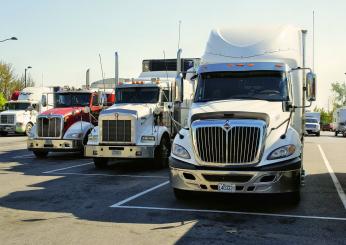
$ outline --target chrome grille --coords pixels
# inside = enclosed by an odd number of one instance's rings
[[[38,137],[57,138],[61,137],[62,127],[63,127],[62,122],[62,117],[38,117],[37,120],[37,131]]]
[[[102,120],[102,141],[107,142],[131,142],[131,120]]]
[[[1,114],[0,119],[1,124],[14,124],[15,122],[15,115],[2,115]]]
[[[263,131],[265,127],[264,123],[260,125],[251,125],[248,120],[241,121],[240,119],[236,123],[231,121],[223,120],[225,121],[219,122],[214,125],[210,122],[206,125],[200,124],[194,128],[194,136],[195,148],[199,158],[203,163],[226,164],[251,164],[257,162],[261,151]],[[245,126],[240,124],[245,123]]]

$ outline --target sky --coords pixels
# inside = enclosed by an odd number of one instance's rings
[[[119,53],[119,62],[120,77],[137,77],[141,70],[142,59],[163,58],[163,50],[166,54],[166,58],[175,58],[178,44],[178,24],[181,20],[181,39],[180,46],[183,50],[183,57],[201,57],[211,29],[221,27],[241,27],[291,24],[308,30],[308,65],[312,66],[312,11],[315,10],[315,70],[318,80],[317,100],[314,105],[327,109],[332,100],[330,89],[330,84],[335,81],[342,82],[346,81],[346,13],[346,1],[302,0],[281,1],[277,0],[253,0],[249,1],[229,0],[196,0],[184,1],[148,0],[144,1],[134,0],[101,0],[97,1],[79,0],[70,1],[64,0],[55,1],[51,0],[0,0],[0,40],[16,35],[19,40],[0,43],[0,61],[12,64],[18,75],[22,75],[26,66],[33,66],[29,71],[38,86],[67,85],[79,87],[84,83],[86,69],[91,68],[91,81],[102,79],[99,58],[101,54],[105,77],[114,77],[114,51]]]

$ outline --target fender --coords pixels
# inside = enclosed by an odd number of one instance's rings
[[[76,122],[69,127],[65,133],[63,139],[69,139],[72,137],[68,136],[74,133],[82,133],[82,137],[78,139],[84,139],[88,132],[90,132],[90,129],[94,128],[94,125],[88,122],[83,121],[80,121]]]
[[[165,126],[159,126],[157,131],[156,133],[157,137],[156,144],[159,145],[162,137],[165,132],[167,132],[168,136],[170,136],[170,134],[167,127]]]

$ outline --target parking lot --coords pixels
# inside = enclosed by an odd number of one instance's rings
[[[0,138],[0,230],[1,244],[35,244],[39,243],[52,244],[106,244],[113,243],[152,244],[193,243],[197,244],[218,243],[226,243],[251,244],[255,243],[290,244],[320,244],[329,243],[344,244],[346,240],[346,200],[345,196],[346,180],[346,138],[341,137],[335,138],[333,134],[324,132],[320,137],[306,137],[304,155],[305,159],[306,179],[302,192],[301,202],[296,206],[283,202],[280,197],[270,196],[196,195],[191,200],[177,201],[170,189],[167,169],[159,170],[154,169],[149,162],[123,162],[117,163],[104,170],[95,170],[91,159],[86,159],[74,154],[58,153],[50,154],[46,160],[39,160],[26,150],[26,137],[10,136]]]

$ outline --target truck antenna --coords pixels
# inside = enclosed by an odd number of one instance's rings
[[[103,83],[104,93],[105,91],[105,82],[103,68],[102,63],[102,59],[100,53],[99,55],[99,59],[100,65],[102,76]]]

